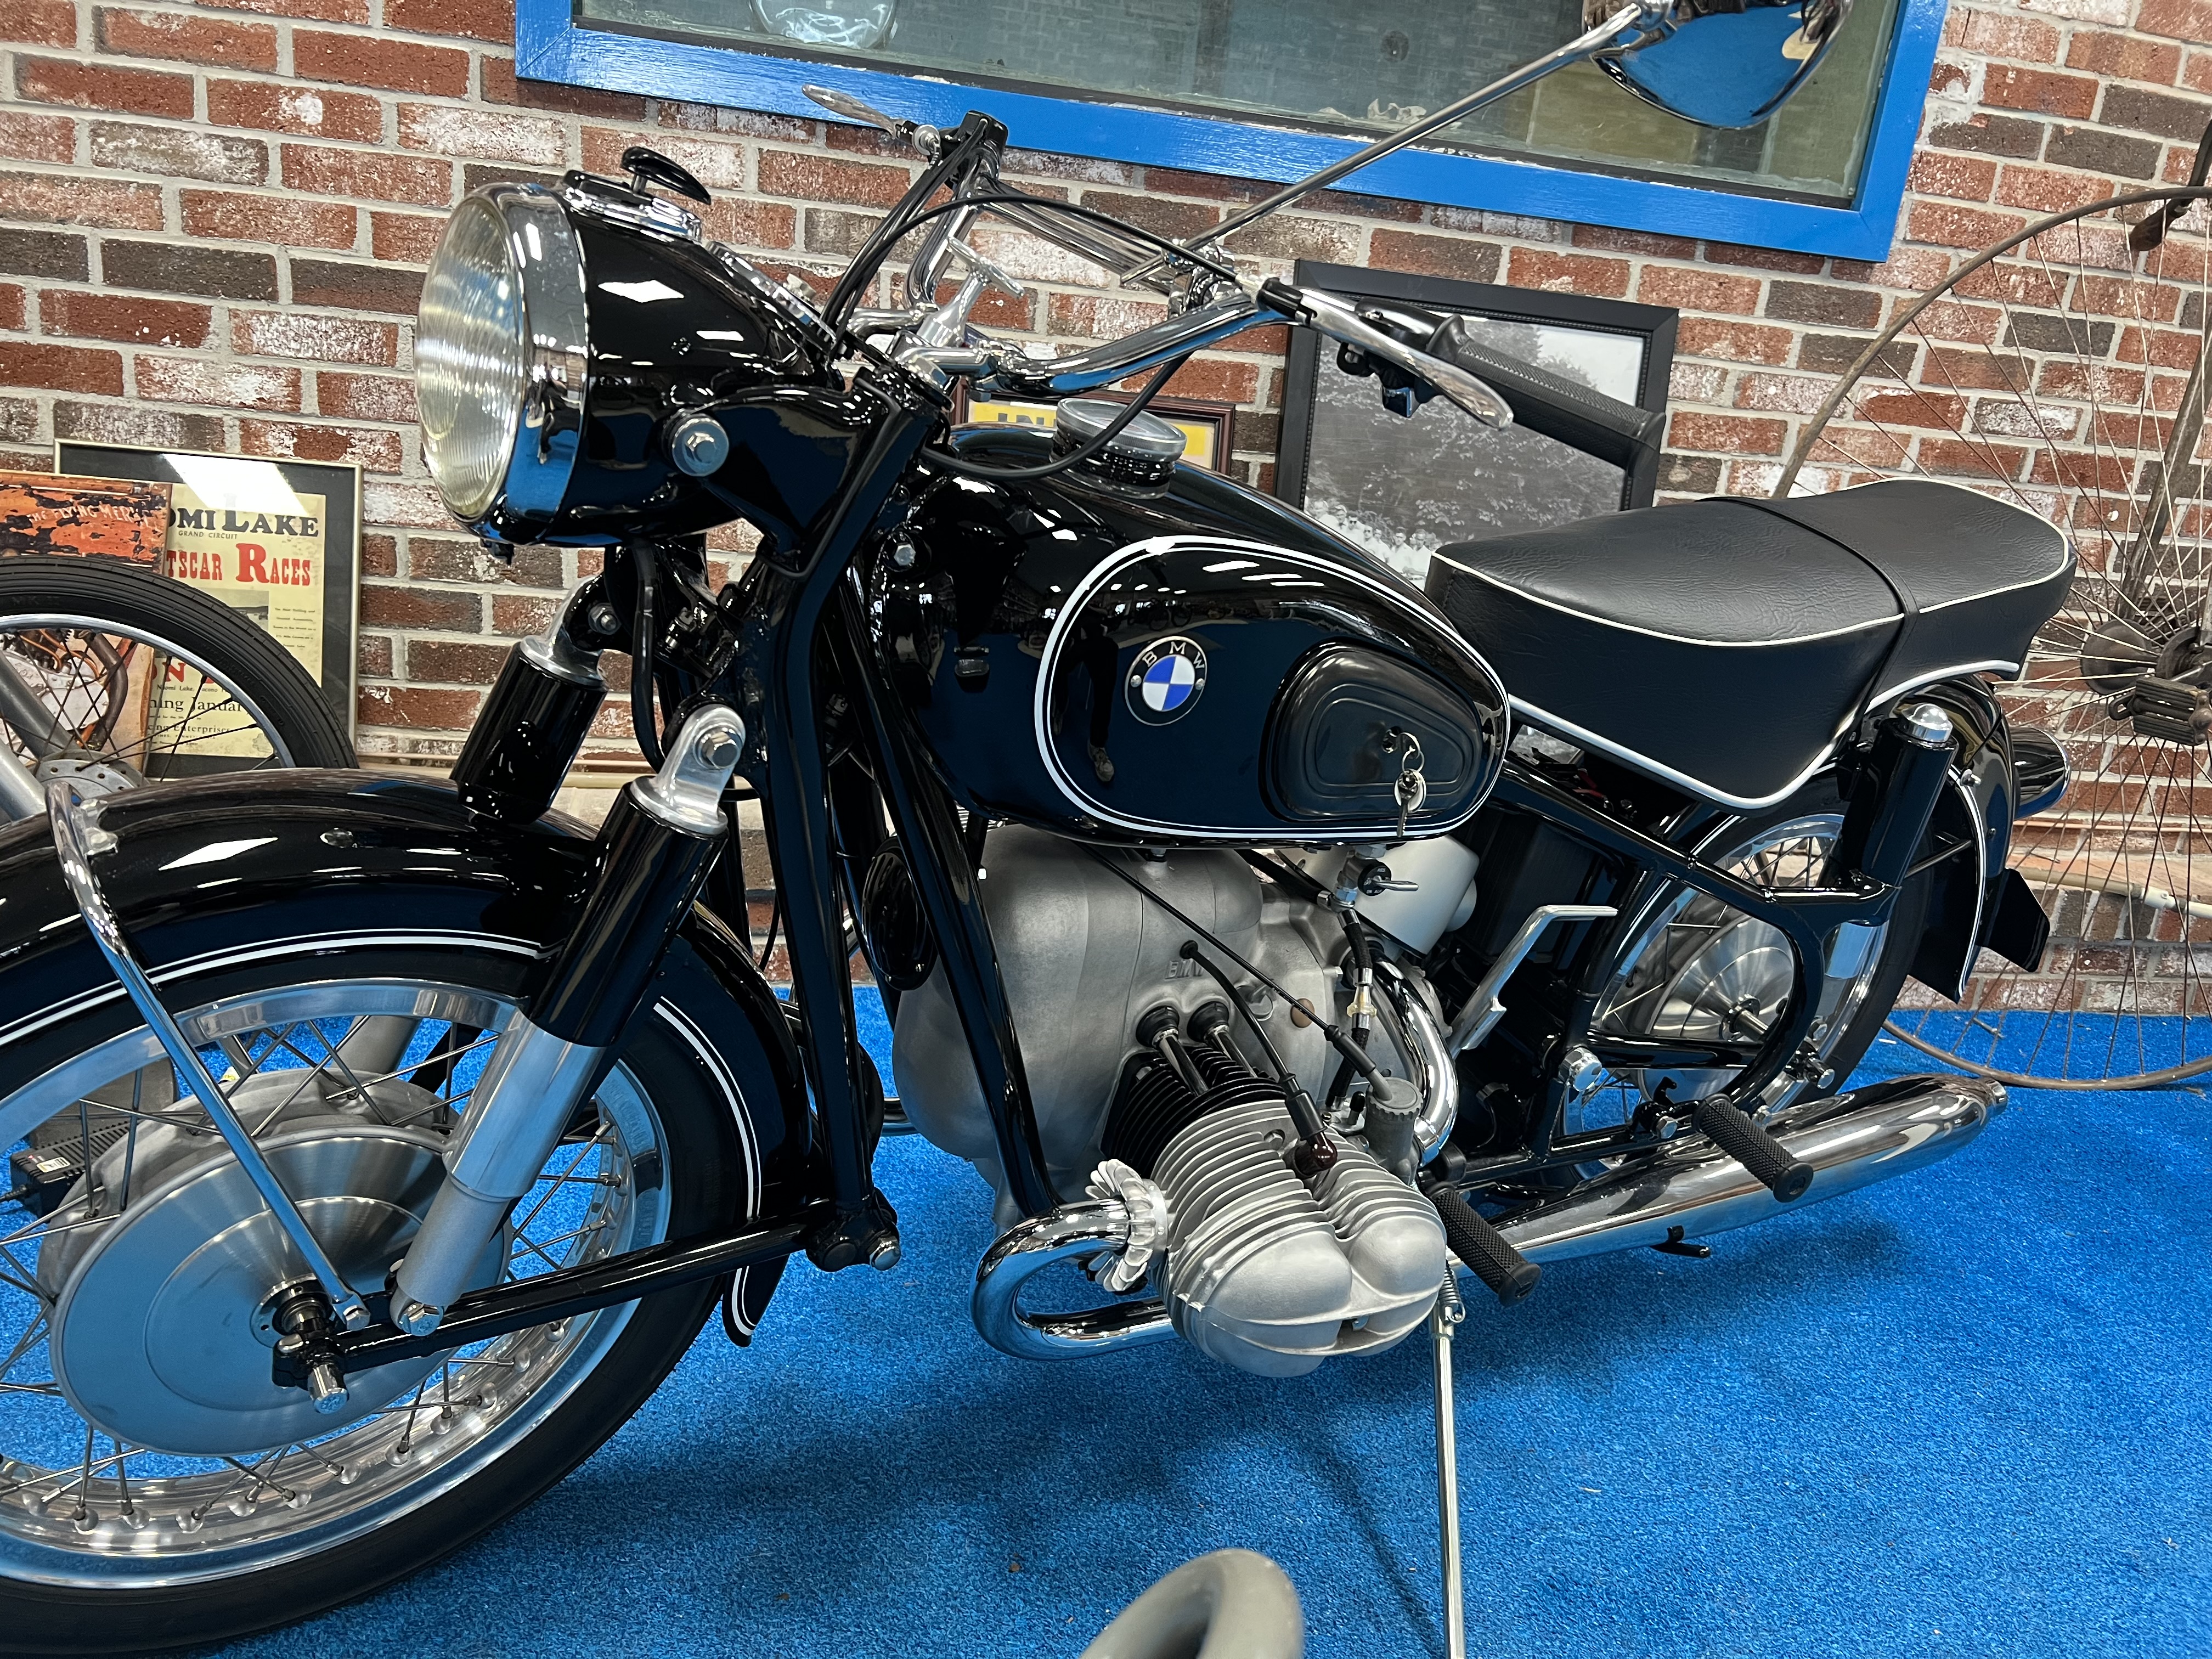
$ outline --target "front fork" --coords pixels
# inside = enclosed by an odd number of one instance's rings
[[[721,801],[745,744],[743,720],[726,705],[705,703],[684,720],[657,774],[624,787],[599,834],[592,884],[577,922],[555,952],[539,988],[501,1033],[445,1154],[446,1179],[392,1279],[393,1322],[410,1334],[428,1334],[471,1281],[483,1252],[515,1200],[528,1193],[580,1105],[590,1098],[728,833]],[[574,750],[561,755],[568,733],[579,744],[603,692],[594,665],[561,644],[567,636],[558,625],[547,640],[517,647],[490,703],[530,705],[535,719],[477,724],[487,741],[472,741],[454,771],[465,795],[495,788],[512,811],[543,810]]]

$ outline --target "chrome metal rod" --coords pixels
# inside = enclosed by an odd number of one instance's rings
[[[1128,335],[1060,356],[1036,361],[1009,356],[988,375],[975,382],[977,391],[1017,396],[1058,398],[1109,386],[1183,354],[1209,345],[1261,323],[1288,320],[1239,291],[1211,304],[1167,319]]]
[[[1435,1431],[1437,1452],[1442,1583],[1448,1659],[1466,1659],[1467,1647],[1456,1460],[1452,1351],[1455,1326],[1464,1318],[1464,1310],[1452,1273],[1447,1271],[1431,1322],[1434,1340]]]
[[[334,1317],[343,1328],[356,1328],[368,1323],[368,1311],[313,1233],[192,1044],[163,1003],[135,956],[99,885],[90,863],[99,832],[76,798],[71,780],[56,779],[48,786],[47,799],[51,828],[64,879],[96,944],[156,1038],[222,1135],[238,1163],[331,1302]]]
[[[1482,1042],[1507,1012],[1498,998],[1504,985],[1548,928],[1557,921],[1607,919],[1618,914],[1614,907],[1583,904],[1555,904],[1539,907],[1530,915],[1473,991],[1456,1018],[1445,1043],[1449,1053],[1456,1055]]]
[[[0,744],[0,817],[21,823],[35,817],[47,811],[46,799],[33,770],[7,745]],[[10,672],[3,665],[0,665],[0,675]]]
[[[993,1244],[980,1263],[971,1300],[971,1316],[978,1331],[991,1346],[1018,1358],[1062,1360],[1146,1343],[1174,1340],[1174,1330],[1166,1310],[1157,1298],[1065,1313],[1030,1313],[1020,1307],[1020,1294],[1028,1280],[1048,1267],[1127,1245],[1130,1235],[1128,1211],[1117,1199],[1074,1201],[1018,1224]]]
[[[1207,229],[1202,240],[1208,243],[1220,240],[1255,221],[1360,170],[1387,155],[1565,67],[1595,56],[1615,44],[1632,29],[1647,33],[1665,20],[1669,6],[1650,0],[1624,6],[1583,35],[1436,112],[1323,167]],[[1144,274],[1149,265],[1131,272],[1125,281]]]

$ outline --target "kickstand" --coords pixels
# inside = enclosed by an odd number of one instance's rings
[[[1434,1340],[1434,1394],[1440,1541],[1445,1630],[1449,1659],[1466,1659],[1467,1646],[1462,1565],[1452,1368],[1452,1346],[1455,1326],[1464,1318],[1465,1310],[1456,1285],[1455,1271],[1448,1267],[1431,1321]]]

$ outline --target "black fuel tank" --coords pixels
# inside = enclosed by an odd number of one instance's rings
[[[1187,465],[1163,488],[1121,485],[1079,469],[1040,482],[1001,483],[943,476],[923,489],[910,520],[875,550],[868,579],[872,639],[945,776],[965,805],[1049,830],[1144,843],[1334,842],[1397,837],[1396,779],[1413,744],[1427,791],[1408,826],[1413,835],[1436,835],[1468,818],[1494,781],[1506,743],[1506,701],[1498,678],[1419,592],[1375,558],[1278,501]],[[963,434],[963,454],[1002,465],[1036,465],[1048,452],[1044,434],[1005,428]]]

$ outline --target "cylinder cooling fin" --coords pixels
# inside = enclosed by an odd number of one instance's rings
[[[1434,1303],[1446,1268],[1443,1224],[1429,1202],[1361,1148],[1338,1139],[1336,1161],[1309,1180],[1297,1173],[1288,1155],[1297,1136],[1281,1085],[1254,1074],[1210,1043],[1182,1044],[1170,1037],[1130,1066],[1109,1119],[1104,1149],[1152,1179],[1164,1194],[1170,1218],[1164,1265],[1155,1268],[1162,1299],[1178,1333],[1212,1356],[1242,1370],[1273,1376],[1306,1374],[1334,1355],[1387,1348],[1420,1326]],[[1194,1091],[1180,1068],[1186,1064],[1204,1087]]]

